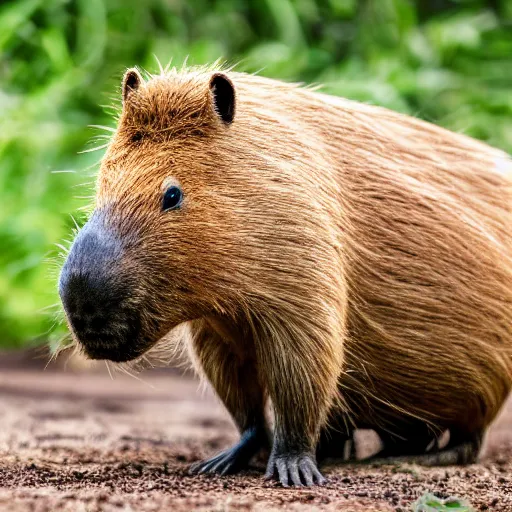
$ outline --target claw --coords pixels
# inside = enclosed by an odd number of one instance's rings
[[[314,458],[309,453],[297,455],[284,455],[272,456],[269,461],[265,478],[268,480],[274,478],[277,472],[277,477],[283,487],[287,487],[291,485],[298,487],[317,485],[324,485],[326,481],[317,468]]]
[[[239,457],[239,453],[234,449],[228,449],[213,457],[195,464],[190,468],[189,473],[192,474],[218,474],[225,475],[231,472],[236,472],[236,465],[243,466],[244,461]]]
[[[283,487],[288,487],[289,485],[288,474],[288,470],[287,466],[286,461],[282,459],[277,459],[276,463],[279,479]]]
[[[191,475],[212,474],[226,475],[235,473],[244,468],[248,465],[252,457],[258,452],[262,445],[261,438],[261,432],[256,429],[245,431],[239,443],[209,459],[195,463],[190,467],[189,472]]]
[[[303,487],[299,473],[299,465],[298,465],[296,460],[293,460],[289,465],[288,469],[291,482],[292,482],[295,487]]]
[[[299,469],[300,467],[303,476],[305,485],[308,486],[312,486],[314,485],[312,469],[308,466],[310,465],[305,464],[303,460],[299,462]]]
[[[219,474],[222,476],[224,476],[228,475],[232,473],[234,468],[234,464],[231,462],[225,466],[220,472]],[[217,468],[218,467],[214,468],[217,469]]]
[[[317,465],[313,465],[312,464],[311,469],[316,480],[317,485],[324,485],[327,483],[327,479],[322,475],[316,466]]]

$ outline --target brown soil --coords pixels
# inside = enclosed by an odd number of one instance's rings
[[[481,463],[473,466],[428,469],[409,465],[382,467],[329,465],[323,469],[330,482],[326,487],[299,490],[285,489],[262,480],[261,467],[256,466],[242,475],[228,478],[186,475],[190,463],[224,448],[236,439],[236,433],[227,415],[209,391],[201,392],[196,381],[172,372],[149,372],[142,375],[144,383],[120,374],[113,380],[105,373],[46,371],[34,368],[13,369],[1,363],[0,386],[0,409],[2,422],[0,432],[0,510],[17,511],[191,511],[272,511],[282,510],[305,511],[409,511],[417,498],[428,490],[442,496],[456,495],[468,499],[477,510],[512,511],[512,401],[491,430]],[[370,450],[373,436],[362,434],[363,448]]]

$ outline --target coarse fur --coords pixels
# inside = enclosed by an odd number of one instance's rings
[[[102,162],[97,183],[96,209],[90,223],[117,241],[114,263],[104,263],[129,292],[126,301],[139,314],[139,335],[128,344],[108,347],[116,361],[140,357],[172,329],[180,329],[196,369],[211,383],[244,436],[242,444],[195,470],[225,472],[237,470],[266,440],[265,404],[270,397],[275,415],[274,443],[267,476],[277,473],[283,484],[323,482],[314,463],[314,449],[322,431],[326,433],[330,421],[344,437],[357,427],[370,427],[404,439],[421,424],[436,436],[448,428],[462,442],[482,435],[498,412],[512,385],[512,167],[509,156],[480,142],[408,116],[253,75],[203,68],[166,71],[145,81],[135,69],[124,75],[123,107],[118,126]],[[179,186],[185,195],[180,209],[162,212],[162,194],[171,185]],[[223,104],[217,87],[233,88],[232,105]],[[102,339],[89,345],[92,358]],[[82,261],[77,254],[68,266],[75,268]]]

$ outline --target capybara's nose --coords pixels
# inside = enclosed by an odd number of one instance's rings
[[[123,279],[122,262],[122,249],[114,239],[108,237],[97,221],[91,219],[77,236],[61,272],[59,283],[59,292],[70,325],[76,337],[89,357],[96,359],[108,359],[116,361],[123,361],[132,357],[130,347],[137,338],[140,330],[139,316],[134,308],[127,279]]]
[[[137,336],[138,326],[136,313],[126,306],[127,299],[126,295],[116,287],[112,287],[106,279],[102,280],[98,274],[94,275],[88,272],[68,270],[61,276],[61,298],[70,324],[77,338],[89,356],[96,359],[110,358],[120,358],[114,354],[128,342]]]

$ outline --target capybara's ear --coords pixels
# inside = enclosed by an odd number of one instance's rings
[[[138,89],[138,88],[143,81],[142,77],[138,70],[134,68],[130,68],[132,69],[127,70],[123,78],[122,87],[122,93],[123,103],[126,101],[131,93]]]
[[[234,86],[230,79],[225,75],[221,73],[215,73],[210,80],[210,90],[212,94],[214,107],[217,114],[226,124],[232,123],[235,113],[235,91]]]

